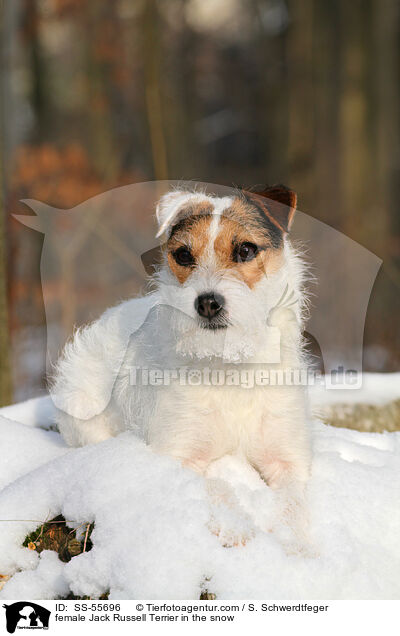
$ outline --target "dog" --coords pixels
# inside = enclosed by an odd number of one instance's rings
[[[307,417],[307,401],[304,387],[284,384],[245,386],[232,382],[232,377],[262,368],[266,371],[304,368],[306,357],[302,333],[306,304],[304,286],[306,269],[302,256],[290,243],[289,234],[296,208],[297,195],[288,188],[279,185],[252,192],[240,189],[229,196],[220,197],[194,190],[173,190],[163,195],[156,208],[162,260],[151,279],[152,291],[143,297],[129,300],[108,310],[95,322],[77,331],[58,361],[51,390],[57,409],[58,428],[68,445],[75,446],[97,443],[128,430],[142,437],[155,452],[171,456],[200,474],[205,474],[211,463],[228,454],[240,453],[272,489],[295,488],[303,490],[310,474],[311,448]],[[279,360],[271,361],[271,352],[278,338]],[[226,382],[210,382],[210,374],[221,376],[223,370]]]

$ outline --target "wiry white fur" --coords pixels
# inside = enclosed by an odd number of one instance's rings
[[[304,304],[302,260],[285,237],[283,266],[273,275],[264,275],[252,290],[228,270],[217,270],[212,248],[219,229],[219,215],[231,202],[231,198],[217,199],[200,193],[172,192],[163,197],[157,211],[161,234],[167,231],[180,208],[191,199],[198,201],[206,198],[212,201],[217,216],[210,226],[210,241],[203,260],[183,285],[179,284],[165,263],[156,277],[156,291],[149,296],[128,301],[107,311],[98,321],[76,332],[57,365],[52,393],[58,409],[58,426],[68,444],[76,446],[98,442],[129,428],[141,436],[158,452],[171,455],[197,471],[204,472],[212,461],[228,453],[242,453],[272,487],[304,485],[309,473],[311,455],[303,388],[292,386],[256,386],[250,390],[239,386],[182,386],[177,378],[167,387],[131,386],[132,368],[174,369],[182,367],[247,369],[262,363],[264,368],[301,368],[304,363],[301,334]],[[199,328],[193,303],[198,294],[211,290],[222,294],[226,299],[230,325],[227,329],[212,331]],[[271,327],[280,329],[281,338],[281,360],[279,364],[268,365],[268,331]],[[289,296],[288,308],[281,300]]]

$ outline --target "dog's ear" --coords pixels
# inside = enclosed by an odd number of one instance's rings
[[[172,224],[178,213],[187,200],[193,197],[193,193],[174,190],[176,191],[171,191],[163,195],[160,199],[156,207],[156,214],[158,225],[158,231],[156,235],[156,238],[160,237]]]
[[[297,194],[283,185],[280,184],[253,191],[249,194],[255,194],[266,199],[264,203],[266,214],[274,224],[278,226],[283,232],[289,232],[292,224],[297,204]]]

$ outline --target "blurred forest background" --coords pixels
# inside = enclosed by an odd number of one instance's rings
[[[191,179],[213,183],[247,185],[283,182],[299,192],[299,209],[345,233],[383,259],[369,307],[365,334],[364,369],[376,371],[400,370],[399,296],[400,274],[400,0],[48,0],[3,0],[1,7],[1,145],[2,201],[0,262],[6,267],[7,283],[0,290],[1,403],[29,397],[44,391],[46,331],[39,267],[43,236],[17,223],[10,215],[29,213],[21,198],[37,199],[60,208],[70,208],[99,193],[119,185],[157,179]],[[48,291],[62,307],[63,281],[55,279]],[[139,290],[145,275],[138,270],[133,292]]]

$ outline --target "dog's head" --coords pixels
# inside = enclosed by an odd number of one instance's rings
[[[296,194],[283,186],[274,186],[259,192],[240,191],[229,197],[213,197],[200,192],[172,191],[162,197],[157,207],[158,237],[166,237],[163,246],[163,265],[158,275],[162,303],[179,310],[173,314],[174,327],[177,333],[178,348],[182,352],[201,357],[211,355],[226,355],[226,339],[236,343],[236,347],[243,349],[243,343],[255,342],[266,325],[269,312],[277,303],[290,279],[290,252],[286,238],[291,226],[296,206]]]

